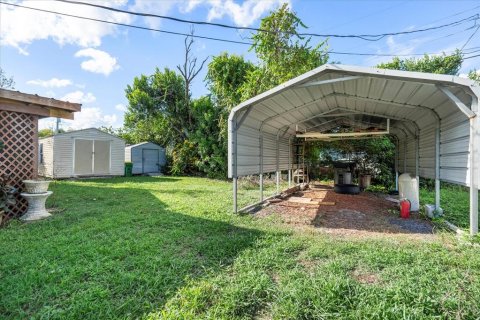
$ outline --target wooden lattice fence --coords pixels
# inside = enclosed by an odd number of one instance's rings
[[[23,187],[22,181],[26,179],[37,178],[38,154],[38,116],[29,114],[0,110],[0,139],[4,144],[4,148],[0,153],[0,174],[8,174],[11,178],[11,184],[21,191]],[[20,191],[17,195],[17,203],[6,218],[11,218],[21,215],[27,208],[27,202],[19,195]]]

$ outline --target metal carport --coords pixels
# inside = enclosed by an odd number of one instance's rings
[[[397,171],[413,173],[420,177],[435,179],[436,207],[440,206],[440,180],[470,187],[470,231],[472,235],[478,233],[478,189],[480,177],[480,127],[478,102],[480,95],[480,88],[474,85],[473,81],[454,76],[380,69],[336,64],[321,66],[244,102],[233,109],[229,115],[228,156],[228,173],[233,182],[234,211],[237,212],[237,177],[259,173],[261,182],[264,173],[290,171],[292,167],[291,139],[297,135],[297,130],[314,136],[340,123],[360,126],[375,123],[380,124],[379,119],[387,119],[390,133],[397,138]],[[261,197],[263,201],[262,183],[260,183]]]

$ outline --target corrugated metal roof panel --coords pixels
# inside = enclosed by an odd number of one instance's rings
[[[442,86],[456,96],[460,102],[469,107],[472,102],[471,95],[478,95],[480,90],[474,89],[471,81],[450,76],[339,65],[325,65],[246,101],[232,110],[230,120],[238,120],[241,116],[241,110],[247,107],[253,108],[237,132],[237,143],[242,157],[247,156],[260,148],[259,133],[260,128],[271,136],[264,136],[264,145],[270,158],[272,150],[277,149],[276,134],[286,128],[286,138],[294,136],[296,124],[301,130],[316,131],[326,131],[339,124],[366,129],[369,123],[378,124],[379,117],[392,119],[391,125],[392,133],[403,139],[408,136],[407,151],[407,166],[409,170],[415,166],[415,147],[414,138],[418,127],[420,136],[420,173],[428,177],[434,177],[435,136],[434,132],[437,125],[437,113],[441,119],[441,141],[440,154],[446,154],[444,162],[450,164],[447,154],[453,152],[468,152],[468,141],[461,140],[469,133],[467,117],[459,108],[438,86]],[[258,173],[260,168],[243,162],[242,158],[238,158],[238,175]],[[466,178],[455,173],[448,173],[453,167],[449,165],[442,169],[443,174],[450,180],[460,179],[462,184]],[[349,112],[360,115],[333,118],[323,114],[329,110],[333,112]],[[264,153],[264,171],[272,168],[271,159]],[[288,152],[288,142],[282,141],[281,153]],[[326,80],[326,82],[305,87],[300,85]],[[279,160],[289,159],[282,153]],[[228,143],[233,144],[231,135]],[[453,139],[459,143],[449,143]],[[229,159],[230,166],[235,162]],[[252,161],[260,162],[258,157]],[[229,144],[229,151],[234,149]],[[234,153],[229,152],[229,158]]]

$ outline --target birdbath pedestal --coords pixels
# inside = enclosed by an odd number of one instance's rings
[[[21,196],[25,198],[28,202],[28,210],[20,219],[24,221],[33,221],[43,219],[52,215],[46,211],[45,205],[46,199],[54,192],[50,191],[46,191],[48,192],[34,194],[32,193],[21,193]]]

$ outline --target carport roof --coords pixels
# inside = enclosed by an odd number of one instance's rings
[[[320,126],[331,112],[357,114],[357,122],[362,122],[358,115],[382,117],[392,119],[392,128],[404,126],[410,127],[406,131],[412,133],[419,128],[431,125],[455,112],[463,113],[467,118],[475,116],[478,98],[480,94],[479,88],[474,86],[473,81],[455,76],[382,69],[334,64],[327,64],[302,75],[248,100],[235,107],[230,114],[230,120],[236,119],[237,127],[245,125],[251,128],[274,134],[279,130],[287,130],[291,135],[295,134],[294,126],[298,126],[303,131]],[[407,122],[402,125],[398,122]]]

